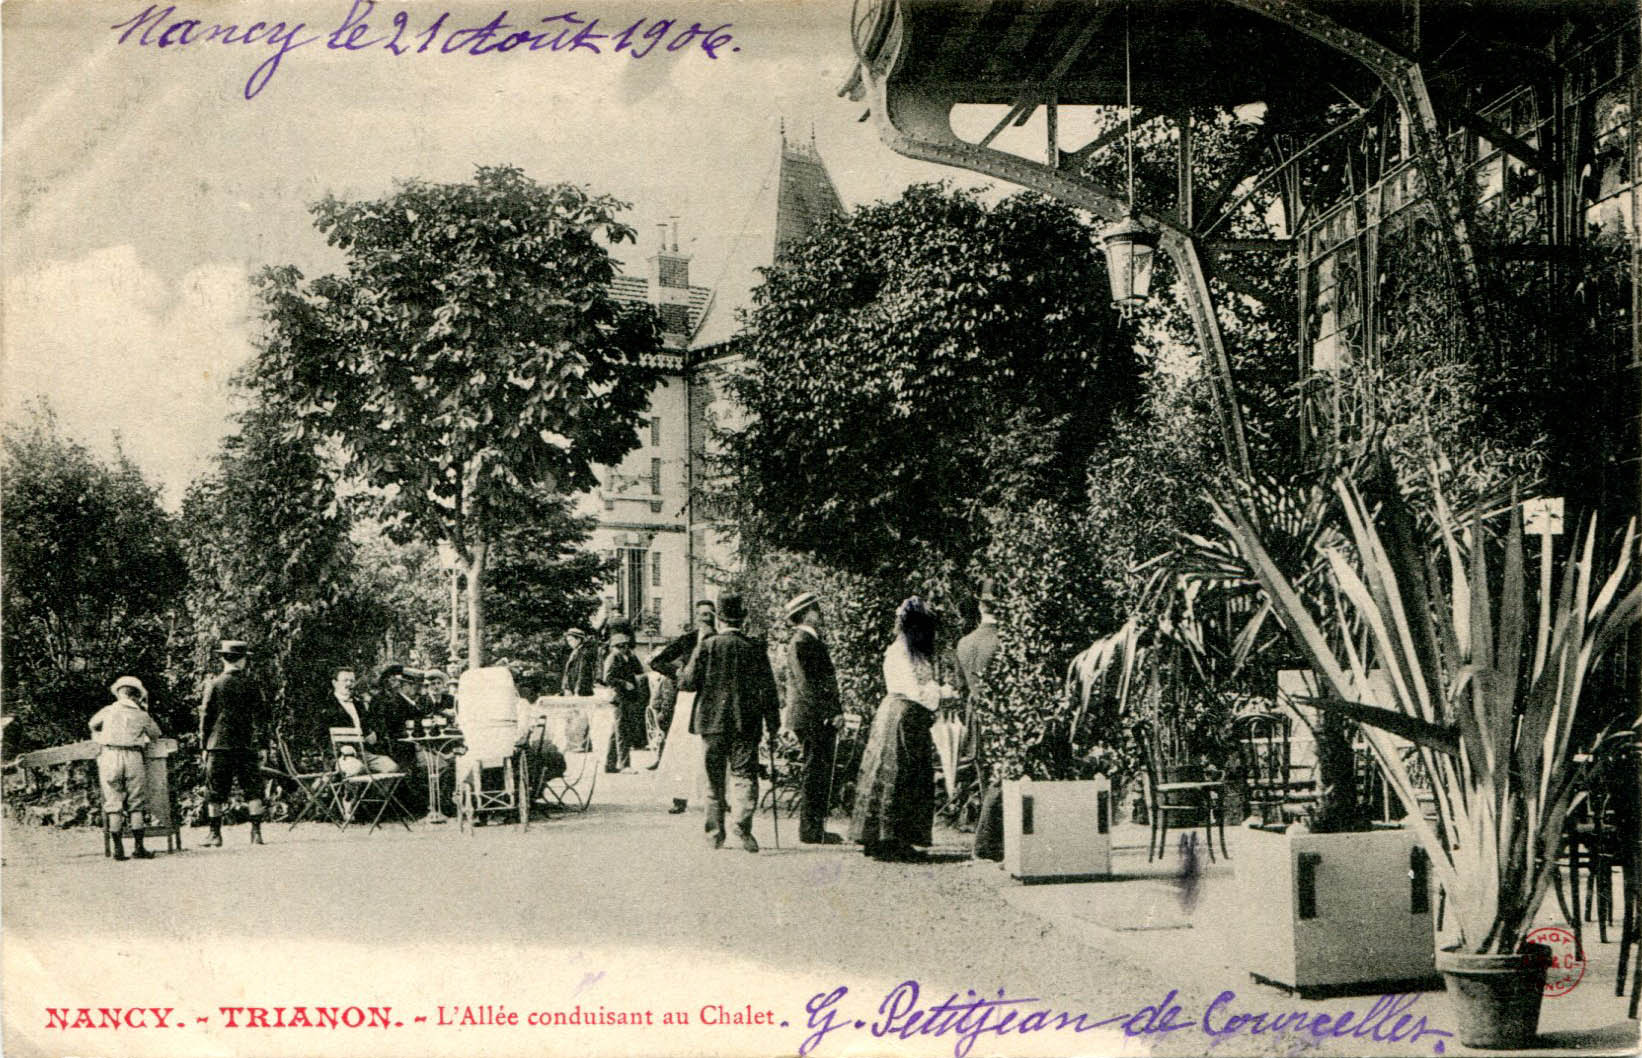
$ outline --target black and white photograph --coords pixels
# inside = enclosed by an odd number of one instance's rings
[[[7,0],[0,8],[0,809],[0,1047],[8,1058],[500,1058],[1634,1055],[1642,1044],[1642,180],[1642,22],[1636,0]]]

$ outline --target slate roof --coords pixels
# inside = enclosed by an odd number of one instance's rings
[[[843,212],[843,204],[814,144],[793,143],[783,138],[778,169],[755,190],[747,221],[729,255],[721,280],[716,283],[704,320],[697,327],[688,347],[694,351],[725,344],[742,330],[736,311],[751,304],[751,292],[761,280],[758,270],[769,267],[786,248],[812,230],[824,217]]]

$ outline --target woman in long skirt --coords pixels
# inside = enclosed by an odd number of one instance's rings
[[[896,637],[886,650],[883,664],[887,693],[877,711],[859,772],[850,839],[863,845],[864,854],[877,859],[907,861],[921,857],[915,847],[931,845],[934,807],[934,746],[929,732],[942,698],[956,693],[937,682],[934,665],[936,619],[916,595],[903,603],[896,614]]]

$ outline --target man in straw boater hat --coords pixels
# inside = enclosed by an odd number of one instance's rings
[[[780,703],[766,648],[740,631],[747,615],[741,596],[727,593],[718,599],[718,633],[701,638],[682,674],[680,690],[697,693],[691,731],[702,736],[708,785],[707,830],[713,848],[722,847],[726,839],[727,773],[736,796],[736,832],[744,849],[752,853],[760,850],[751,828],[758,798],[758,755],[761,730],[766,730],[773,744],[780,725]]]
[[[252,844],[263,844],[261,829],[264,806],[261,796],[262,782],[258,755],[267,721],[266,698],[247,671],[249,648],[243,640],[222,640],[217,653],[224,669],[207,683],[203,694],[200,713],[200,738],[206,761],[207,812],[211,833],[205,845],[220,848],[222,806],[229,798],[236,778],[249,805]]]
[[[812,844],[839,844],[843,839],[826,831],[836,750],[836,730],[844,720],[835,667],[821,633],[823,615],[817,595],[806,591],[789,600],[784,609],[787,620],[794,626],[786,657],[790,698],[789,727],[803,744],[800,807],[800,842]]]
[[[144,848],[145,796],[146,773],[144,750],[149,743],[162,737],[160,729],[146,710],[147,692],[139,679],[122,675],[109,688],[116,699],[93,716],[89,723],[93,738],[101,747],[97,761],[107,831],[112,839],[114,861],[128,860],[121,840],[125,822],[129,819],[134,841],[133,858],[150,860],[154,855]]]

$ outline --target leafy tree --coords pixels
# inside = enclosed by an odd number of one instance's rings
[[[863,574],[901,575],[945,561],[961,564],[983,545],[986,507],[1074,500],[1082,492],[1084,461],[1108,427],[1112,412],[1135,399],[1138,365],[1112,312],[1103,263],[1091,231],[1066,207],[1026,193],[991,206],[971,192],[920,184],[893,202],[876,204],[827,221],[766,272],[745,325],[748,368],[731,383],[749,422],[726,439],[727,490],[741,530],[772,546],[803,552],[837,568]]]
[[[268,334],[254,366],[255,385],[290,402],[292,433],[314,444],[335,443],[344,472],[383,492],[388,529],[398,538],[450,542],[466,568],[469,605],[469,664],[484,663],[484,577],[489,551],[529,488],[540,485],[572,494],[594,486],[593,464],[616,462],[637,443],[636,427],[654,377],[639,359],[659,345],[654,310],[619,304],[608,291],[617,267],[599,238],[617,243],[635,236],[616,216],[626,205],[570,184],[540,185],[514,167],[480,167],[472,183],[443,185],[412,179],[381,200],[353,202],[328,197],[313,207],[317,225],[346,258],[345,271],[306,283],[294,268],[270,269],[260,277]]]
[[[185,577],[173,523],[158,503],[158,493],[122,453],[107,464],[64,435],[51,409],[41,404],[5,433],[0,506],[4,506],[3,539],[4,688],[9,714],[17,719],[18,730],[7,735],[7,749],[17,750],[83,739],[89,716],[109,700],[107,686],[120,674],[136,675],[148,687],[157,717],[171,732],[179,716],[165,679],[167,641],[177,619]]]
[[[993,780],[1031,775],[1042,779],[1067,777],[1042,773],[1027,752],[1052,718],[1065,718],[1065,679],[1069,660],[1101,632],[1118,623],[1109,596],[1102,589],[1093,556],[1100,548],[1088,522],[1077,508],[1042,501],[1022,511],[994,511],[985,562],[995,577],[1000,646],[987,677],[986,707],[982,714],[986,761]]]
[[[575,515],[569,499],[540,488],[526,498],[519,522],[500,532],[492,551],[490,570],[483,587],[487,595],[485,606],[496,648],[510,657],[541,660],[549,643],[598,607],[599,585],[607,570],[603,557],[584,548],[597,519]]]
[[[267,682],[281,726],[300,743],[314,736],[333,670],[340,665],[369,663],[390,619],[389,610],[361,579],[350,540],[348,507],[338,501],[319,456],[305,442],[285,436],[285,412],[276,404],[257,404],[242,416],[239,431],[224,440],[211,472],[189,487],[181,513],[183,546],[189,572],[188,605],[194,632],[192,663],[182,682],[210,674],[214,666],[213,652],[220,638],[241,638],[253,644],[253,666]]]

